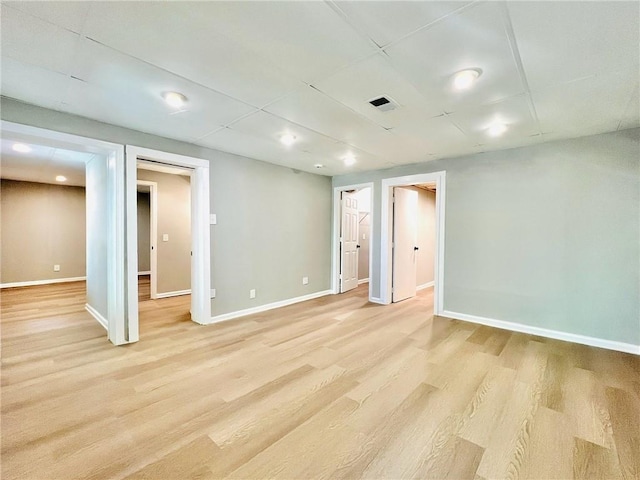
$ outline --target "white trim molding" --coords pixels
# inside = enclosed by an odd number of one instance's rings
[[[231,320],[237,318],[278,308],[314,299],[333,294],[333,290],[330,289],[302,296],[292,298],[267,304],[259,306],[215,316],[211,318],[210,324]]]
[[[575,343],[633,354],[640,355],[640,345],[626,343],[555,330],[521,324],[517,323],[494,319],[444,310],[438,315],[440,316],[488,326],[506,330]]]
[[[108,322],[95,308],[88,304],[85,304],[85,310],[94,317],[101,326],[108,332]]]
[[[6,288],[23,287],[42,285],[61,283],[73,282],[82,281],[86,281],[86,275],[81,277],[74,277],[54,279],[38,280],[33,281],[13,282],[0,284],[0,289]]]
[[[380,298],[374,297],[370,297],[369,300],[370,303],[373,303],[383,305],[388,305]]]
[[[162,293],[158,293],[156,296],[157,299],[172,297],[178,296],[187,295],[191,294],[191,289],[187,289],[185,290],[168,292]]]
[[[366,279],[362,279],[358,280],[358,285],[364,284],[365,283],[369,283],[370,279],[368,278],[364,278]]]
[[[392,300],[392,258],[393,212],[393,188],[418,184],[435,182],[436,186],[435,224],[434,283],[434,314],[439,315],[443,309],[444,291],[445,211],[446,189],[446,171],[440,171],[429,173],[412,175],[381,179],[381,208],[380,269],[380,297],[384,304],[390,304]]]
[[[418,291],[432,287],[434,287],[435,282],[433,281],[417,286],[416,289]]]
[[[191,269],[191,321],[201,324],[209,323],[211,316],[210,281],[211,276],[210,243],[210,218],[209,161],[203,159],[154,150],[130,145],[126,145],[126,175],[127,183],[126,194],[127,228],[127,272],[128,288],[129,342],[139,341],[138,295],[137,290],[137,212],[136,208],[137,188],[137,164],[139,160],[190,169],[191,191],[191,248],[192,252]],[[155,277],[157,272],[152,254],[151,294],[153,299]],[[163,296],[185,295],[187,291],[170,292],[175,295],[159,294],[155,298]]]
[[[370,188],[371,196],[371,210],[370,214],[372,219],[374,218],[374,182],[365,183],[336,187],[333,188],[333,218],[332,231],[331,286],[332,293],[336,294],[340,293],[340,241],[341,219],[341,193],[345,191],[356,190],[361,190],[366,188]],[[370,245],[369,252],[369,273],[373,264],[373,249]],[[372,290],[372,283],[369,281],[369,300],[373,299]]]
[[[128,314],[126,307],[127,283],[125,265],[125,172],[125,149],[123,145],[31,126],[1,120],[1,128],[3,132],[9,132],[29,143],[37,143],[60,148],[97,154],[105,159],[107,172],[106,191],[108,208],[104,213],[107,230],[105,241],[107,258],[107,278],[106,293],[108,306],[109,330],[109,340],[116,345],[127,343],[126,337]],[[91,273],[88,282],[92,281]]]

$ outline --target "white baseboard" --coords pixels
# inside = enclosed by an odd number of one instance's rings
[[[191,289],[187,289],[187,290],[169,292],[161,293],[157,293],[156,297],[157,299],[185,295],[191,294]]]
[[[358,280],[358,285],[364,284],[365,283],[369,283],[370,278],[368,278],[364,279]]]
[[[640,345],[636,345],[627,343],[597,338],[549,329],[482,317],[445,310],[438,314],[440,316],[451,318],[517,332],[591,346],[633,354],[640,355]]]
[[[433,281],[417,286],[416,289],[418,291],[429,288],[434,286],[435,282]]]
[[[74,277],[54,279],[40,280],[31,281],[17,282],[6,283],[0,284],[0,288],[6,288],[21,287],[42,285],[71,282],[82,281],[86,280],[86,275],[81,277]]]
[[[85,308],[98,322],[101,325],[108,331],[108,323],[107,321],[95,308],[88,304],[85,304]]]
[[[149,275],[151,275],[151,271],[139,271],[138,274],[138,276]]]
[[[211,317],[209,324],[216,323],[233,319],[278,308],[314,299],[328,295],[333,294],[333,290],[327,290],[292,298],[246,309],[219,315]]]

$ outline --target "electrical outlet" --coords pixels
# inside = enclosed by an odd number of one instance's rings
[[[215,298],[216,296],[216,289],[211,289],[210,292],[210,298]]]
[[[165,233],[165,234],[162,235],[162,241],[164,242],[168,242],[169,240],[169,235]]]
[[[249,297],[250,299],[254,299],[256,296],[256,291],[255,289],[251,289],[249,293]]]
[[[53,266],[53,271],[55,272],[59,272],[60,270],[60,265],[57,265],[57,264]]]
[[[309,282],[309,278],[306,276],[302,278],[302,283],[303,285],[307,285]]]

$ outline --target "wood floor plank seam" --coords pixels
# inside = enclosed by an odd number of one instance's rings
[[[1,423],[0,474],[3,479],[49,480],[123,478],[170,480],[235,478],[332,479],[468,479],[513,478],[640,479],[640,357],[433,316],[433,289],[422,290],[417,297],[389,306],[369,304],[366,284],[346,294],[328,296],[206,327],[189,321],[189,296],[150,300],[148,278],[140,277],[140,343],[115,348],[107,341],[104,329],[84,310],[85,282],[5,289],[1,290]]]

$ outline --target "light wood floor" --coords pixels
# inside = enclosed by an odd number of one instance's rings
[[[105,331],[84,312],[84,283],[2,290],[2,479],[141,478],[169,480],[191,478],[383,479],[420,478],[442,479],[549,478],[640,479],[640,357],[502,331],[429,315],[433,299],[428,290],[411,300],[385,307],[367,303],[365,287],[344,295],[331,296],[212,326],[199,326],[188,321],[188,296],[141,302],[141,342],[118,348],[107,343]]]

